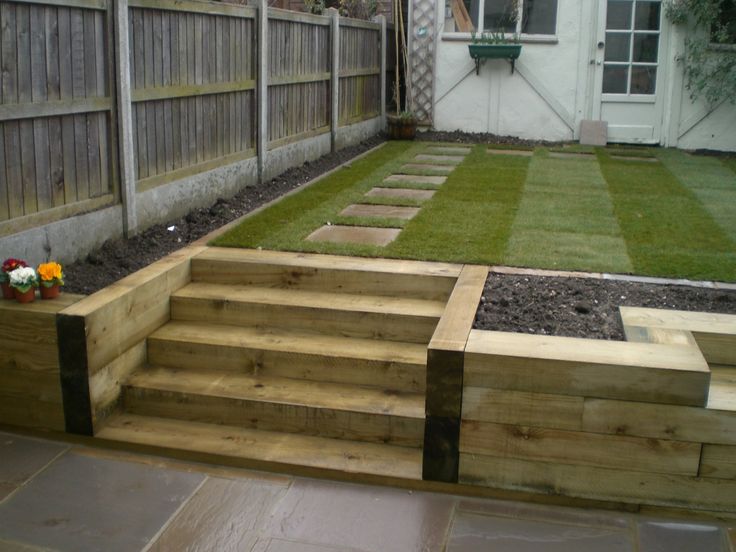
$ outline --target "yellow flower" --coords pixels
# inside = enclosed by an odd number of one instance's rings
[[[37,271],[42,281],[62,280],[62,268],[60,264],[53,262],[40,264]]]

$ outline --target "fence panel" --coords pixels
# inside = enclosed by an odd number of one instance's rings
[[[110,48],[111,10],[107,0],[72,0],[67,2],[24,0],[0,2],[0,198],[0,236],[113,202],[116,191],[115,150]]]
[[[381,36],[380,25],[356,20],[340,19],[339,102],[339,124],[342,126],[375,117],[381,113]]]
[[[329,132],[330,116],[330,18],[273,10],[269,10],[268,107],[268,135],[269,147],[275,147],[313,135]]]
[[[232,6],[176,1],[131,0],[129,19],[130,67],[135,168],[138,192],[197,172],[254,156],[255,128],[256,29],[253,9]]]

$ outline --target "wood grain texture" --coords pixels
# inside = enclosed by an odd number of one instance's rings
[[[472,330],[465,355],[466,385],[501,389],[672,404],[704,406],[707,400],[710,377],[710,370],[698,350],[690,347],[642,343],[619,342]]]
[[[736,480],[736,446],[704,444],[699,475],[702,477],[716,478],[721,479]]]

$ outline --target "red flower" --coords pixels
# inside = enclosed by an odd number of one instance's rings
[[[3,262],[2,266],[2,270],[4,273],[8,273],[20,267],[27,267],[27,263],[23,260],[12,258],[8,258]]]

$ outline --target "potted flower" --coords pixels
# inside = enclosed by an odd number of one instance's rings
[[[48,262],[38,266],[37,271],[40,284],[40,294],[42,299],[52,299],[58,297],[60,290],[60,286],[64,285],[62,268],[61,265],[55,262]]]
[[[28,303],[34,301],[35,297],[35,288],[38,287],[38,278],[36,272],[33,268],[25,266],[17,268],[9,273],[9,282],[14,291],[15,299],[20,303]]]
[[[472,33],[471,38],[471,44],[468,45],[470,57],[474,59],[476,66],[476,74],[479,74],[480,65],[487,59],[508,59],[512,66],[512,74],[514,70],[515,60],[519,57],[522,46],[519,42],[519,38],[517,34],[513,34],[510,38],[502,31],[495,32],[484,32],[479,35]]]
[[[8,258],[2,263],[2,267],[0,269],[0,286],[2,289],[3,298],[11,300],[15,298],[13,289],[10,285],[9,277],[9,273],[18,268],[27,266],[26,262],[22,260],[13,258]]]

